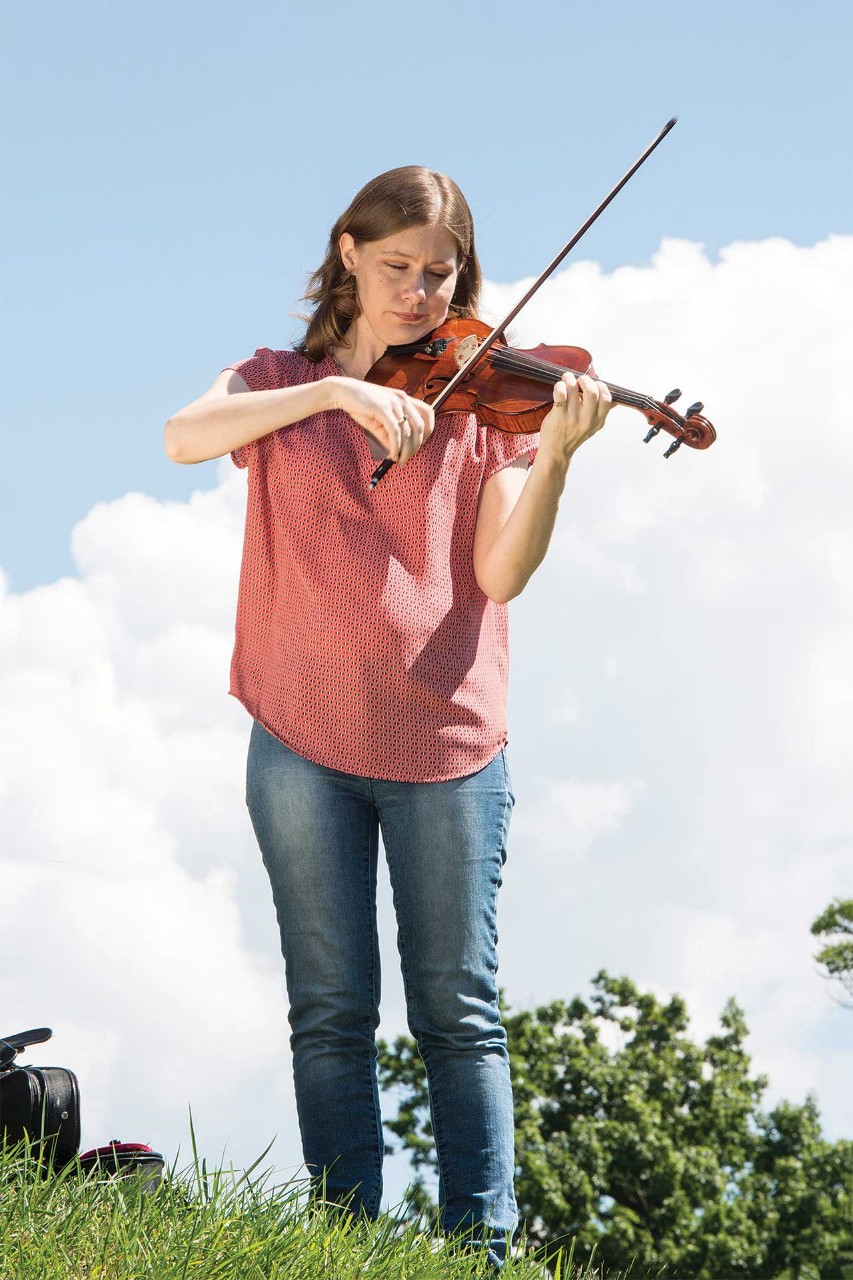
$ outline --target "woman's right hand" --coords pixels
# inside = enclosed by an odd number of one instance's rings
[[[394,388],[382,386],[345,376],[332,376],[328,380],[331,385],[333,403],[329,407],[344,410],[360,426],[382,445],[394,462],[403,467],[430,436],[434,428],[434,411],[428,404]]]

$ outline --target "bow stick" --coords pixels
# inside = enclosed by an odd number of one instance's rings
[[[483,342],[459,369],[433,403],[432,408],[437,413],[459,384],[483,359],[494,342],[514,319],[601,214],[677,123],[677,117],[672,117],[664,127],[589,217],[549,264],[521,299],[495,327]],[[394,463],[389,456],[381,462],[370,479],[370,490],[374,488]]]

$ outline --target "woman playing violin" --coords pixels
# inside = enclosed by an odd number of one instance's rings
[[[378,838],[382,832],[393,894],[409,1026],[425,1063],[438,1161],[442,1231],[472,1231],[499,1268],[518,1220],[514,1191],[513,1103],[506,1037],[498,1009],[496,905],[514,800],[507,757],[508,610],[546,554],[573,453],[604,424],[611,400],[604,384],[567,373],[553,387],[553,405],[536,436],[488,429],[469,413],[434,413],[427,402],[364,377],[387,348],[414,343],[454,316],[476,318],[481,281],[470,210],[458,186],[443,174],[411,165],[380,175],[364,187],[332,228],[327,254],[304,295],[314,306],[302,343],[294,350],[261,349],[224,369],[206,392],[167,421],[165,450],[175,462],[194,463],[231,453],[236,466],[248,469],[248,502],[230,690],[253,717],[247,763],[247,805],[272,889],[285,963],[296,1101],[305,1161],[313,1186],[351,1213],[377,1218],[382,1194],[383,1139],[376,1071],[380,978],[376,909]],[[373,491],[369,481],[379,458],[397,463]]]

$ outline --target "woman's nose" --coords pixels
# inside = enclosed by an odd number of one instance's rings
[[[423,276],[415,276],[406,281],[406,286],[404,290],[404,297],[420,300],[425,300],[426,296],[426,291],[425,282]]]

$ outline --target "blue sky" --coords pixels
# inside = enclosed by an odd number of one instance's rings
[[[768,1073],[771,1101],[816,1093],[830,1138],[852,1131],[853,1018],[833,1001],[815,966],[810,924],[834,896],[850,897],[853,711],[850,493],[853,489],[853,249],[849,134],[853,9],[848,3],[447,3],[238,7],[214,2],[20,10],[5,23],[4,116],[17,122],[6,142],[3,327],[6,380],[0,515],[0,771],[0,874],[6,899],[0,998],[9,1025],[55,1025],[53,1059],[74,1066],[85,1086],[84,1149],[120,1132],[169,1152],[188,1139],[185,1081],[206,1154],[249,1164],[278,1131],[277,1164],[299,1166],[276,922],[242,794],[250,717],[227,693],[247,478],[226,460],[179,467],[162,450],[164,420],[207,388],[225,364],[297,337],[299,296],[337,215],[362,183],[390,166],[419,162],[451,173],[474,209],[487,306],[504,312],[674,113],[680,123],[517,322],[519,346],[548,341],[590,347],[602,377],[659,396],[676,384],[703,401],[719,435],[713,449],[661,461],[636,414],[620,408],[574,462],[548,557],[511,609],[510,754],[515,794],[501,928],[501,979],[513,1008],[580,994],[598,968],[626,974],[661,997],[684,995],[697,1038],[710,1036],[729,996],[744,1005],[755,1069]],[[384,1036],[406,1030],[389,888],[380,872]],[[122,921],[143,920],[145,947],[115,948],[103,921]],[[227,1074],[210,1072],[226,1026],[232,1051]],[[387,1203],[403,1192],[408,1168],[391,1161]],[[32,921],[53,944],[32,954]]]
[[[647,262],[664,235],[700,241],[713,253],[733,240],[783,236],[802,246],[850,228],[850,63],[853,10],[843,1],[721,3],[471,3],[322,5],[193,3],[119,7],[97,0],[82,7],[19,8],[6,22],[5,116],[18,122],[7,142],[3,322],[7,374],[6,457],[0,500],[0,561],[17,591],[72,571],[68,532],[93,504],[133,489],[176,498],[214,483],[214,465],[178,468],[161,451],[164,418],[205,389],[223,365],[265,346],[286,346],[299,329],[292,317],[307,273],[320,259],[330,224],[364,180],[387,168],[414,161],[447,171],[459,181],[475,212],[483,268],[488,279],[510,281],[538,273],[671,114],[680,124],[575,252],[609,269]],[[584,345],[567,313],[565,341]]]

